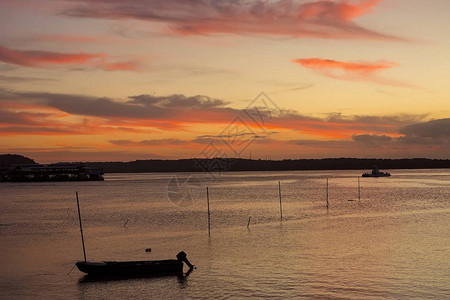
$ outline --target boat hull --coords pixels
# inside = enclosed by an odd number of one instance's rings
[[[183,262],[179,260],[171,259],[170,260],[148,261],[130,261],[118,262],[114,261],[96,262],[88,262],[80,261],[75,264],[80,271],[92,276],[124,276],[131,275],[152,276],[156,276],[174,274],[174,275],[183,273]]]
[[[362,173],[362,177],[390,177],[391,175],[389,173],[377,174],[364,173],[363,175]]]

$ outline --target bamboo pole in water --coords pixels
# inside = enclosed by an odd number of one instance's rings
[[[328,188],[329,190],[328,185],[328,178],[326,178],[326,205],[327,209],[329,206],[329,202],[328,197],[329,199],[329,195]]]
[[[279,191],[280,207],[280,219],[282,220],[283,215],[282,214],[282,200],[281,189],[281,185],[279,180],[278,184],[279,182],[278,187],[279,187]]]
[[[210,210],[209,195],[209,189],[207,186],[207,198],[208,214],[208,234],[210,237]]]
[[[79,222],[80,226],[80,230],[82,242],[83,252],[84,256],[84,260],[86,263],[86,256],[84,240],[83,234],[82,223],[80,209],[79,202],[78,193],[76,190],[76,197],[78,210]]]
[[[360,190],[360,178],[358,175],[358,200],[360,201],[361,196],[360,198],[361,195]]]

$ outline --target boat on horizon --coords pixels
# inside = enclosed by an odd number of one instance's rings
[[[378,166],[375,165],[371,173],[364,173],[363,172],[362,177],[388,177],[392,175],[388,172],[383,172],[379,171],[379,170]]]

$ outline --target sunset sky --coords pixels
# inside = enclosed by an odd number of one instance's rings
[[[262,159],[350,157],[371,158],[450,158],[450,1],[446,0],[208,0],[0,0],[0,152],[25,155],[41,163],[64,161],[113,161],[117,160],[234,157]]]

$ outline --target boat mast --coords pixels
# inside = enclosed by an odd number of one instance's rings
[[[82,223],[80,211],[79,201],[78,197],[78,193],[76,190],[76,196],[78,211],[79,220],[80,228],[81,237],[83,250],[84,258],[84,262],[86,262],[86,256],[84,240],[83,234]]]

